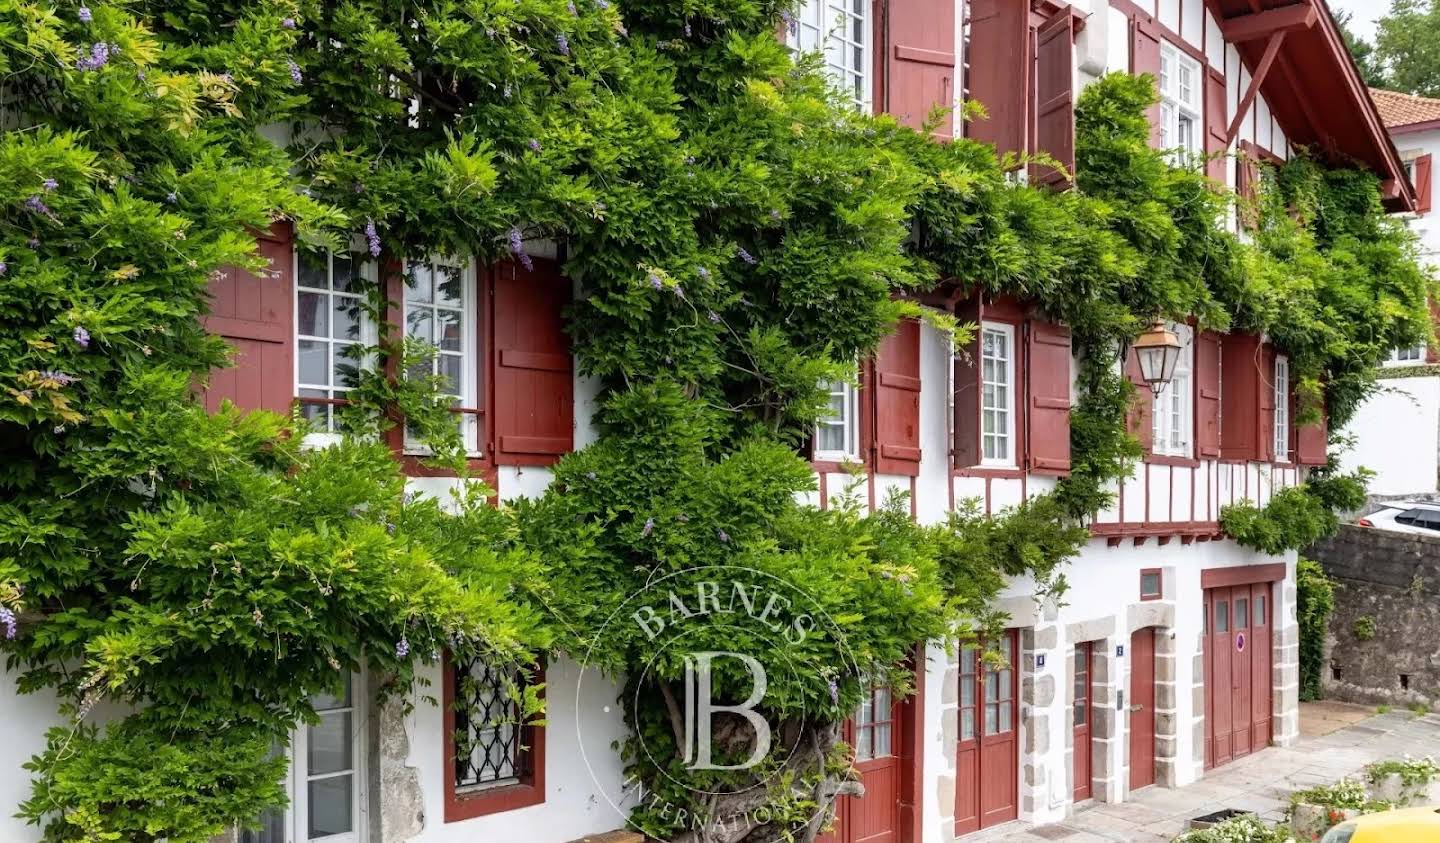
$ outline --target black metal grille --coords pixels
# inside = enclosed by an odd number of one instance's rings
[[[484,658],[457,659],[455,666],[455,780],[457,789],[477,789],[515,783],[527,774],[524,735],[519,702],[522,690],[523,675],[517,669],[494,666]]]

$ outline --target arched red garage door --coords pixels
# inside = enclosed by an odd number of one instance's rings
[[[962,834],[1018,818],[1019,745],[1018,740],[1018,672],[1015,667],[1018,650],[1016,630],[1007,630],[996,644],[1007,666],[993,670],[982,662],[979,648],[963,647],[960,658],[955,834]]]

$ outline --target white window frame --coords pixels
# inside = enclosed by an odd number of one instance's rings
[[[1427,345],[1422,343],[1411,347],[1392,349],[1382,365],[1386,367],[1400,367],[1425,365]]]
[[[1288,365],[1288,358],[1284,355],[1276,355],[1273,374],[1274,404],[1274,422],[1273,431],[1274,461],[1279,462],[1290,462],[1290,408],[1289,404],[1290,376]]]
[[[1176,165],[1184,165],[1203,152],[1203,94],[1205,77],[1200,63],[1186,52],[1167,41],[1162,41],[1158,84],[1160,96],[1160,148],[1179,150]],[[1181,119],[1189,120],[1190,132],[1188,138],[1181,138]],[[1188,75],[1188,91],[1184,80]]]
[[[859,390],[850,381],[832,381],[821,385],[826,389],[831,399],[840,398],[842,410],[839,418],[830,413],[817,424],[815,432],[816,446],[813,459],[818,462],[860,462],[859,446],[860,434]],[[843,432],[845,447],[839,450],[832,449],[822,450],[818,446],[822,439],[820,433],[822,427],[839,427]]]
[[[1166,326],[1180,338],[1183,347],[1176,365],[1174,376],[1152,400],[1152,453],[1157,455],[1187,458],[1193,457],[1194,439],[1194,330],[1188,325],[1170,323]]]
[[[1016,413],[1017,406],[1016,359],[1017,350],[1016,345],[1017,333],[1015,326],[1003,323],[982,322],[979,329],[981,333],[979,345],[979,370],[981,392],[980,407],[980,449],[982,466],[1012,468],[1018,465]],[[1003,336],[1007,352],[1004,357],[987,356],[985,339],[987,334]],[[985,362],[992,360],[1003,365],[1005,376],[1004,382],[988,380],[985,376]],[[1005,402],[991,402],[986,399],[987,387],[1002,387],[1006,389]],[[987,457],[986,441],[1005,444],[1005,456]],[[987,422],[988,414],[993,412],[1005,412],[1005,422],[1002,429]]]
[[[322,253],[326,268],[326,289],[306,285],[301,269],[304,258],[298,249],[292,251],[294,291],[291,297],[294,350],[292,393],[297,399],[309,397],[343,398],[350,388],[331,383],[323,384],[302,382],[300,344],[305,341],[326,343],[329,366],[328,377],[333,382],[337,349],[350,345],[374,347],[378,341],[378,327],[368,312],[362,308],[359,314],[360,337],[354,341],[334,339],[334,299],[352,299],[364,304],[367,293],[364,289],[357,292],[334,290],[335,255],[331,252]],[[301,333],[300,316],[301,295],[321,295],[324,301],[328,337]],[[305,444],[312,447],[333,444],[340,439],[334,405],[304,405],[300,407],[318,407],[325,410],[323,424],[317,423],[316,430],[306,437]],[[378,263],[357,243],[352,243],[349,253],[353,266],[358,261],[361,280],[373,290],[378,284]],[[373,355],[353,360],[358,368],[367,369],[374,365]],[[324,392],[323,396],[303,395],[301,391]]]
[[[799,52],[823,51],[826,69],[835,84],[848,95],[858,110],[868,114],[871,110],[873,83],[872,33],[873,23],[870,0],[805,0],[786,32],[786,44]],[[859,69],[853,67],[845,60],[857,61],[857,50]],[[857,28],[860,33],[859,41],[853,36]]]
[[[243,831],[239,839],[244,843],[365,843],[368,837],[368,761],[367,744],[369,705],[363,673],[350,674],[350,706],[316,710],[318,712],[351,713],[351,768],[345,771],[317,776],[315,781],[347,774],[352,776],[351,832],[309,838],[309,785],[308,752],[311,726],[302,723],[291,733],[291,745],[288,751],[289,764],[285,784],[289,801],[283,816],[284,841],[270,840],[262,831],[247,837]]]
[[[459,407],[480,408],[479,381],[480,362],[479,313],[479,286],[473,261],[458,262],[433,256],[424,262],[432,268],[442,266],[460,270],[461,277],[461,303],[459,309],[435,303],[412,301],[409,296],[412,266],[417,262],[406,260],[403,270],[399,329],[402,337],[407,337],[411,310],[428,309],[432,314],[432,338],[435,323],[433,315],[440,310],[458,310],[461,318],[461,348],[460,352],[438,351],[430,363],[432,373],[438,373],[441,356],[458,356],[462,357],[460,390],[456,400]],[[479,417],[472,413],[460,413],[457,423],[467,455],[472,458],[481,457]],[[428,450],[423,443],[414,440],[407,429],[405,433],[405,453],[424,455]]]

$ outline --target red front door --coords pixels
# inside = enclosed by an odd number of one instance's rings
[[[846,724],[844,737],[854,750],[854,765],[866,790],[862,797],[843,797],[837,801],[835,819],[831,831],[818,837],[816,843],[901,843],[900,807],[905,798],[903,792],[907,777],[904,765],[909,762],[902,752],[902,743],[908,732],[907,721],[914,716],[914,705],[895,701],[889,687],[870,687],[853,718]]]
[[[955,833],[964,833],[1018,818],[1018,672],[1014,667],[1018,651],[1016,630],[1008,630],[996,644],[1005,666],[985,666],[976,647],[962,647],[960,660]]]
[[[1155,779],[1155,629],[1151,627],[1138,630],[1132,634],[1130,656],[1131,663],[1129,721],[1130,751],[1130,769],[1129,786],[1131,791],[1153,784]]]
[[[1206,766],[1218,766],[1267,746],[1272,738],[1271,709],[1271,587],[1268,582],[1210,589],[1206,592],[1205,609],[1206,634],[1205,645]]]
[[[1078,802],[1092,797],[1092,735],[1091,726],[1093,697],[1092,680],[1093,646],[1091,641],[1076,645],[1074,652],[1073,729],[1073,801]]]

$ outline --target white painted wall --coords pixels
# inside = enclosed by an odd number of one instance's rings
[[[1437,476],[1440,472],[1440,409],[1440,376],[1386,379],[1381,381],[1382,391],[1365,402],[1344,432],[1352,436],[1353,444],[1340,453],[1341,464],[1347,471],[1363,466],[1377,473],[1369,487],[1370,494],[1390,496],[1438,492]]]
[[[15,690],[15,674],[0,669],[0,744],[6,748],[6,761],[0,765],[0,841],[7,843],[38,843],[42,831],[13,816],[20,802],[30,797],[30,773],[20,765],[45,748],[45,730],[62,723],[56,714],[57,698],[49,691],[21,696]]]

